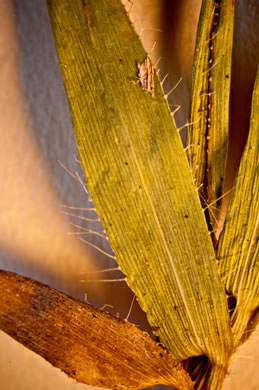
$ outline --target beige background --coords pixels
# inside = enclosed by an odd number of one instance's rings
[[[80,272],[97,268],[105,268],[115,265],[107,257],[81,244],[76,235],[67,235],[72,229],[69,220],[97,231],[101,229],[98,222],[88,222],[63,215],[62,205],[89,207],[87,196],[78,182],[71,177],[59,164],[58,159],[73,172],[81,170],[74,158],[75,148],[69,114],[58,65],[45,2],[41,0],[1,0],[0,5],[0,159],[0,178],[1,182],[0,201],[0,267],[26,275],[47,283],[82,300],[86,299],[99,308],[107,303],[113,305],[109,310],[114,314],[119,313],[121,317],[126,317],[132,298],[132,292],[123,284],[81,283],[80,279],[85,278]],[[166,93],[183,75],[183,81],[170,98],[173,104],[181,104],[182,108],[176,119],[179,126],[186,122],[188,114],[192,57],[200,0],[190,1],[134,0],[131,15],[148,51],[157,43],[151,54],[154,60],[162,56],[159,66],[162,77],[169,72],[165,89]],[[233,87],[231,113],[231,153],[228,171],[228,187],[238,162],[248,125],[250,96],[258,58],[258,31],[259,27],[258,12],[258,1],[238,0],[236,36],[233,58]],[[40,389],[88,389],[85,385],[77,384],[39,357],[0,332],[0,379],[1,389],[11,390]],[[247,389],[252,390],[259,388],[258,371],[255,364],[259,362],[258,332],[244,349],[238,352],[223,390]],[[148,329],[144,315],[135,303],[130,320]],[[91,241],[106,251],[110,251],[108,244],[92,235]],[[75,211],[84,218],[90,215],[84,211]]]

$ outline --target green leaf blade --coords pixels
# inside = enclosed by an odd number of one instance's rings
[[[222,196],[222,188],[225,172],[228,142],[229,122],[229,105],[232,51],[234,16],[234,3],[228,0],[219,1],[209,0],[203,0],[198,29],[194,62],[193,73],[192,99],[188,140],[191,164],[196,186],[199,190],[202,203],[205,207],[213,203],[215,207],[219,207],[219,200]],[[209,222],[212,227],[217,227],[217,213],[208,208]]]
[[[119,1],[111,6],[108,0],[89,1],[85,3],[62,1],[63,6],[56,0],[49,2],[49,9],[61,67],[68,97],[77,144],[89,190],[119,264],[127,278],[127,282],[137,296],[139,302],[160,339],[177,360],[204,353],[216,364],[224,365],[230,353],[232,343],[224,290],[219,278],[214,252],[198,197],[181,143],[158,80],[155,75],[155,92],[153,96],[138,83],[138,65],[147,57],[137,35],[133,30]]]
[[[259,72],[258,70],[253,94],[249,136],[243,154],[233,190],[229,206],[223,231],[220,237],[217,257],[218,257],[221,276],[229,295],[236,300],[236,306],[231,318],[235,343],[236,346],[243,342],[254,329],[258,320],[257,315],[259,303],[259,285],[258,281],[259,269],[259,246],[258,242],[259,236],[259,206],[258,202],[259,188],[259,176],[258,172],[259,160],[259,155],[258,153],[259,145]]]

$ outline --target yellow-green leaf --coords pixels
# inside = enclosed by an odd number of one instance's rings
[[[205,207],[213,203],[213,208],[209,208],[209,225],[216,227],[217,214],[214,210],[219,206],[219,199],[222,195],[222,186],[225,170],[228,142],[229,120],[229,103],[231,67],[234,13],[234,1],[228,0],[204,0],[202,4],[201,13],[199,22],[194,60],[191,108],[189,134],[188,138],[191,166],[196,186],[199,190],[202,203]]]
[[[231,350],[232,341],[224,289],[219,276],[214,252],[198,197],[181,143],[157,77],[154,81],[154,91],[145,81],[152,82],[151,73],[143,74],[147,56],[139,39],[132,27],[120,1],[96,0],[81,1],[49,0],[48,6],[59,59],[71,112],[76,140],[89,190],[119,264],[147,317],[161,341],[177,360],[196,355],[206,354],[215,366],[225,367]]]
[[[258,321],[259,293],[259,247],[258,243],[259,233],[259,228],[258,224],[259,218],[259,151],[259,72],[258,70],[255,83],[252,102],[252,106],[249,136],[244,150],[227,213],[224,228],[220,237],[217,257],[218,257],[221,276],[226,288],[229,297],[231,313],[231,320],[233,331],[235,346],[237,346],[245,340],[254,329]]]

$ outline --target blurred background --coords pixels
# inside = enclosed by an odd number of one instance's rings
[[[55,52],[55,48],[45,2],[41,0],[0,0],[0,160],[0,268],[34,278],[101,309],[106,303],[108,311],[123,318],[127,316],[132,300],[133,294],[124,282],[107,283],[97,282],[81,282],[91,276],[83,273],[115,266],[113,259],[79,240],[77,232],[84,232],[84,238],[103,251],[112,254],[109,244],[98,235],[102,229],[93,211],[84,209],[93,207],[79,179],[82,175],[75,145],[68,107]],[[164,88],[166,93],[183,77],[182,81],[170,97],[170,105],[180,104],[181,108],[175,118],[178,126],[184,125],[188,120],[192,65],[196,31],[200,8],[201,0],[124,0],[126,6],[147,51],[155,63],[161,57],[158,65],[161,79],[168,73]],[[230,115],[231,113],[230,149],[227,172],[226,191],[231,187],[248,131],[252,90],[259,56],[259,3],[255,0],[238,0],[236,7],[236,18]],[[6,390],[45,389],[88,389],[86,385],[78,384],[32,352],[28,350],[0,331],[0,368],[1,388]],[[258,370],[259,354],[257,346],[259,331],[237,353],[224,386],[224,390],[248,389],[254,390],[259,388],[259,377]],[[129,320],[149,331],[145,316],[135,301]],[[106,278],[117,278],[119,273],[102,274]],[[95,232],[89,235],[84,228]],[[98,275],[93,273],[91,278],[96,279]],[[77,214],[77,218],[67,214]]]

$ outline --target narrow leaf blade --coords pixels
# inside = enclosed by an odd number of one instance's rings
[[[215,211],[219,206],[222,195],[222,187],[225,171],[228,143],[229,121],[229,104],[232,50],[234,15],[234,2],[227,0],[203,0],[198,28],[193,73],[192,98],[188,141],[191,165],[195,183],[199,191],[202,203],[206,207],[212,203],[214,207],[208,208],[208,219],[210,226],[217,228],[217,211]]]
[[[258,242],[259,234],[259,173],[258,171],[259,163],[259,72],[258,70],[253,94],[249,136],[243,154],[228,209],[224,228],[220,237],[217,257],[219,261],[220,272],[230,299],[237,303],[231,316],[235,345],[237,346],[245,340],[254,329],[258,321],[259,293],[259,246]]]

